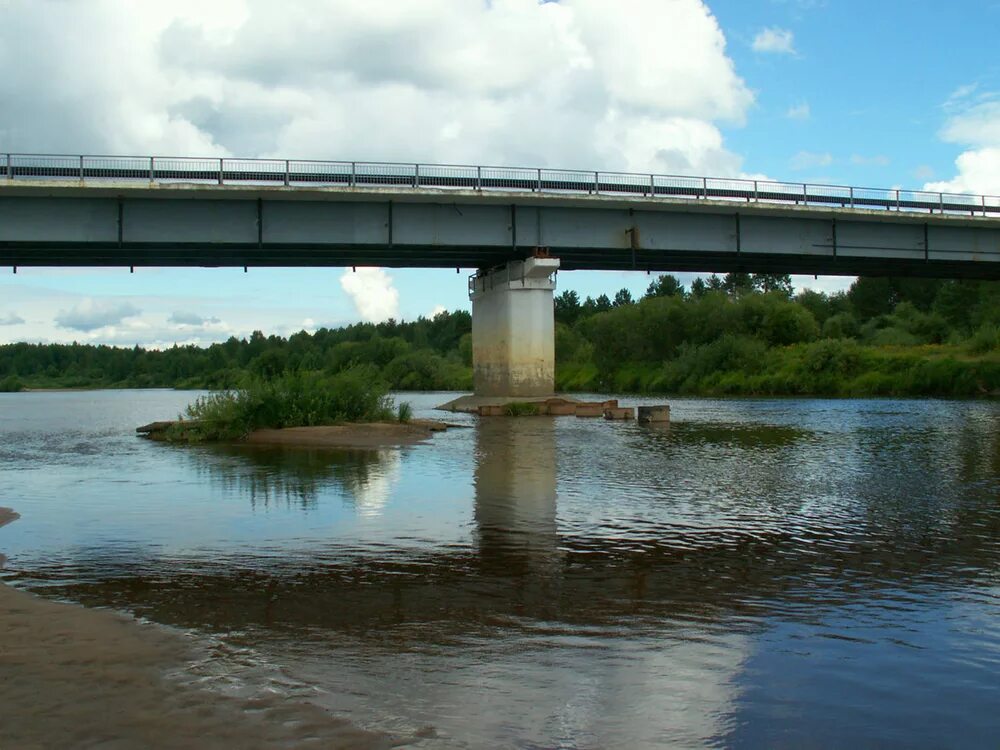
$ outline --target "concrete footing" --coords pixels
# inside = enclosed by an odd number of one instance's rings
[[[662,424],[670,422],[670,409],[669,405],[657,405],[653,406],[638,406],[638,422],[644,424]]]

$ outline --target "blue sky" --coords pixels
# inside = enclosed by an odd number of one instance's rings
[[[15,1],[0,5],[0,101],[0,152],[155,153],[521,164],[717,175],[765,175],[775,179],[882,187],[903,186],[1000,193],[1000,66],[995,55],[1000,3],[969,1],[956,6],[927,2],[671,0],[569,0],[539,5],[533,0],[413,0],[338,0],[276,4],[261,0],[178,1],[166,7],[106,0],[71,3]],[[203,343],[253,331],[281,334],[391,315],[408,319],[443,309],[468,308],[464,272],[421,270],[364,271],[350,280],[341,269],[136,269],[21,269],[0,269],[0,341],[82,341],[163,346],[176,342]],[[643,273],[561,273],[558,286],[594,296],[627,287],[638,297],[651,280]],[[843,289],[851,280],[796,278],[796,282],[827,290]]]

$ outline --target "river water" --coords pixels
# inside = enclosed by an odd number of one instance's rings
[[[111,607],[192,631],[215,645],[216,661],[196,666],[201,681],[228,692],[265,688],[305,697],[365,727],[418,738],[413,746],[430,748],[917,747],[998,747],[1000,716],[1000,404],[979,401],[674,400],[670,429],[574,418],[454,419],[470,426],[437,435],[430,444],[383,451],[330,451],[168,446],[136,439],[134,426],[175,415],[195,394],[169,391],[0,394],[0,505],[15,508],[23,518],[0,532],[6,582],[54,598]],[[420,417],[453,394],[406,394]]]

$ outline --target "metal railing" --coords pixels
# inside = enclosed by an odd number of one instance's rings
[[[849,209],[873,209],[987,216],[1000,214],[1000,196],[739,179],[537,168],[369,162],[220,158],[54,155],[0,153],[0,180],[11,182],[53,180],[98,184],[137,182],[308,187],[451,189],[621,196],[775,203]]]

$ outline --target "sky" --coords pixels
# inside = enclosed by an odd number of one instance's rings
[[[229,156],[518,165],[719,176],[755,176],[794,181],[1000,194],[1000,60],[994,53],[1000,1],[964,0],[959,6],[921,0],[557,0],[174,0],[154,3],[120,0],[0,0],[0,152]],[[202,345],[258,330],[282,335],[365,320],[408,319],[469,307],[465,278],[468,272],[419,269],[135,269],[17,269],[0,269],[0,343],[75,341],[130,346]],[[558,287],[593,296],[627,287],[638,298],[651,280],[642,272],[577,272],[560,273]],[[795,277],[797,288],[845,289],[851,279]]]

